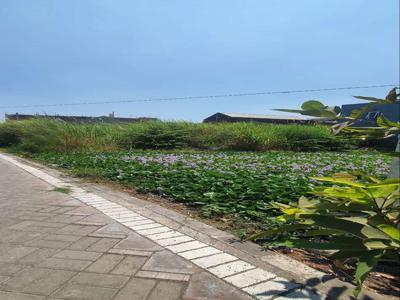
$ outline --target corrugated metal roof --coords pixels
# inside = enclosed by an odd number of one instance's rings
[[[235,113],[220,113],[222,114],[231,117],[238,118],[242,118],[261,119],[267,119],[286,120],[309,120],[309,119],[301,117],[294,116],[280,115],[273,115],[255,114]]]

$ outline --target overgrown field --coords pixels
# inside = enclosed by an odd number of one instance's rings
[[[127,186],[133,187],[142,192],[150,192],[198,208],[204,217],[220,217],[262,223],[273,222],[274,211],[271,206],[271,200],[285,203],[296,200],[317,183],[307,177],[329,175],[339,172],[365,172],[383,179],[389,171],[390,158],[376,152],[299,152],[272,151],[264,153],[196,151],[154,151],[138,151],[98,153],[44,153],[35,155],[35,158],[50,164],[68,169],[81,176],[94,176],[109,179]]]
[[[331,135],[327,126],[301,125],[283,125],[248,123],[200,124],[185,122],[148,122],[128,124],[74,124],[42,119],[8,122],[0,124],[0,147],[12,147],[17,150],[32,153],[53,151],[58,152],[83,151],[112,151],[138,149],[177,149],[186,148],[220,150],[242,150],[251,151],[286,150],[306,151],[343,149],[349,146],[349,142],[338,137]]]

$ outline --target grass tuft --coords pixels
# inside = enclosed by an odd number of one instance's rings
[[[0,147],[10,147],[17,151],[30,153],[53,152],[65,153],[79,151],[96,152],[100,151],[104,152],[137,149],[179,149],[188,148],[212,150],[266,151],[271,150],[298,150],[302,151],[319,150],[333,150],[342,149],[350,143],[330,134],[328,126],[316,125],[286,125],[251,123],[238,123],[202,124],[186,122],[146,122],[126,124],[89,124],[67,123],[60,121],[44,119],[35,119],[23,121],[10,121],[0,124]]]

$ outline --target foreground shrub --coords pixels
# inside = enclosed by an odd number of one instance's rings
[[[332,177],[311,178],[321,182],[328,182],[334,184],[330,186],[317,187],[310,193],[315,197],[309,198],[301,197],[296,205],[287,205],[280,203],[275,203],[275,207],[279,208],[284,214],[279,218],[286,223],[274,229],[262,232],[252,237],[252,239],[264,239],[270,237],[280,237],[284,240],[273,243],[274,246],[283,246],[287,247],[337,251],[330,258],[346,262],[350,259],[355,259],[357,263],[355,278],[356,288],[353,294],[358,295],[364,280],[379,262],[386,261],[399,262],[400,240],[400,232],[398,228],[399,221],[400,197],[399,189],[400,185],[400,179],[379,180],[372,177],[363,177],[360,181],[350,174],[337,174]]]

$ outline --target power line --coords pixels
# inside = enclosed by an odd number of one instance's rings
[[[271,91],[248,93],[238,93],[220,94],[214,95],[192,96],[179,97],[161,98],[134,99],[120,100],[87,101],[85,102],[67,103],[45,104],[19,105],[0,106],[0,108],[29,108],[48,107],[67,106],[90,105],[110,104],[119,103],[151,102],[167,101],[188,100],[210,99],[232,97],[255,96],[277,94],[288,94],[301,93],[314,92],[325,91],[346,90],[365,89],[387,87],[397,87],[397,85],[391,84],[387,84],[383,85],[356,86],[346,87],[338,87],[332,88],[312,89],[294,90],[280,91]]]

